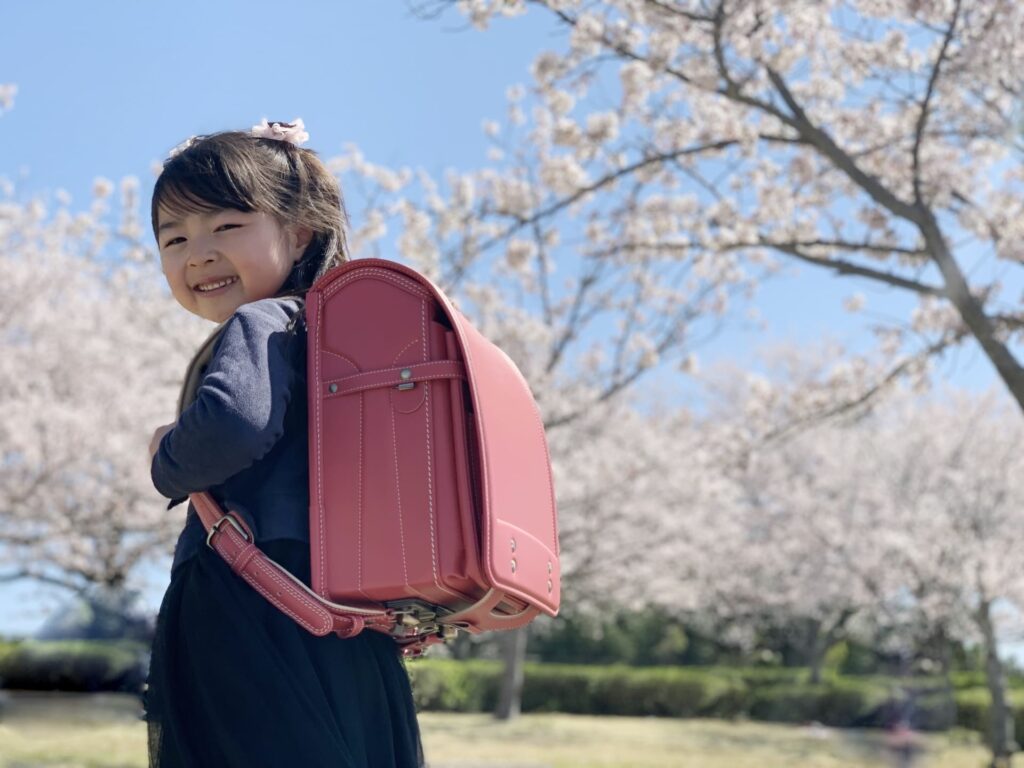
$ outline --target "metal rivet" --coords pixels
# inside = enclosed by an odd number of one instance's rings
[[[548,573],[551,574],[553,569],[552,564],[549,560],[547,564]]]
[[[337,384],[333,383],[329,385],[329,391],[333,393],[337,391],[338,387]]]
[[[400,374],[401,378],[404,380],[411,378],[412,374],[411,369],[403,369]]]
[[[512,573],[516,571],[517,564],[515,559],[511,559],[511,567]]]
[[[547,586],[549,593],[553,591],[553,583],[551,579],[550,578],[547,582]]]
[[[510,542],[511,544],[511,551],[514,552],[516,551],[516,542],[514,538],[511,538]]]

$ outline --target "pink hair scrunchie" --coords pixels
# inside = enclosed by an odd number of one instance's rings
[[[262,138],[285,141],[297,146],[309,140],[309,134],[305,130],[302,118],[296,118],[290,123],[284,123],[278,122],[268,123],[267,119],[263,118],[260,124],[252,126],[251,135]]]

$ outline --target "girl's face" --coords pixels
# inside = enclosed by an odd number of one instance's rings
[[[281,287],[295,263],[299,261],[312,233],[309,229],[291,226],[281,227],[273,216],[262,212],[243,212],[229,209],[175,216],[161,207],[159,211],[157,236],[162,269],[173,296],[188,311],[219,324],[225,321],[243,304],[273,296]],[[230,279],[229,285],[205,292],[198,288]]]

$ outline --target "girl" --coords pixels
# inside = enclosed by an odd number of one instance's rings
[[[220,325],[211,336],[213,351],[190,402],[179,402],[179,420],[156,430],[150,446],[152,482],[172,507],[193,492],[207,490],[223,508],[243,514],[263,551],[309,585],[308,464],[304,299],[307,289],[327,270],[348,260],[345,211],[338,183],[313,151],[298,146],[308,138],[301,121],[267,124],[266,120],[250,132],[229,131],[188,139],[165,162],[154,189],[151,216],[165,278],[175,299],[186,310]],[[216,551],[206,545],[204,528],[191,505],[174,553],[170,583],[159,610],[145,701],[151,767],[399,767],[425,765],[411,689],[398,646],[386,635],[368,630],[351,639],[309,634],[236,575]]]

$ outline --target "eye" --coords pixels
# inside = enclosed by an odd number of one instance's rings
[[[229,227],[240,227],[244,225],[237,223],[226,223],[218,226],[214,231],[218,231],[224,228]],[[184,238],[179,236],[171,239],[164,244],[165,248],[175,244],[178,240],[183,240]]]

